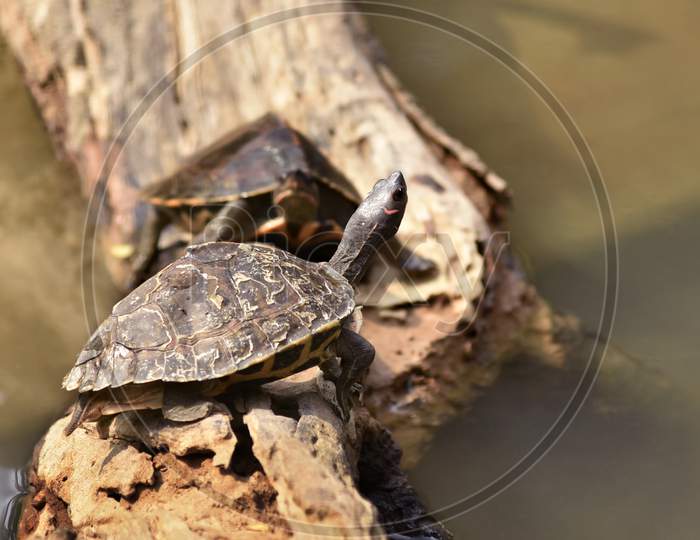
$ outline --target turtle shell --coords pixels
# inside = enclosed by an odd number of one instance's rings
[[[354,186],[325,159],[312,144],[277,116],[269,114],[250,124],[227,134],[212,145],[201,150],[192,156],[173,174],[143,189],[142,196],[148,202],[157,206],[175,207],[211,205],[270,193],[280,184],[287,174],[300,171],[316,179],[323,185],[356,205],[362,200]]]
[[[354,292],[350,283],[327,264],[307,262],[279,249],[262,245],[223,243],[199,244],[189,248],[185,255],[145,282],[114,306],[111,316],[94,333],[63,382],[64,389],[84,392],[119,387],[126,384],[158,381],[191,382],[231,377],[231,381],[265,378],[272,379],[280,378],[313,364],[339,333],[341,322],[354,310]]]

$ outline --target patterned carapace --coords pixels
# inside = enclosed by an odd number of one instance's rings
[[[186,255],[140,286],[114,307],[111,315],[94,333],[62,384],[67,390],[92,391],[134,383],[158,381],[185,382],[225,379],[230,383],[250,379],[280,378],[314,364],[328,346],[339,334],[342,321],[351,315],[355,306],[353,288],[347,280],[326,264],[309,263],[284,251],[256,244],[210,243],[188,248]]]

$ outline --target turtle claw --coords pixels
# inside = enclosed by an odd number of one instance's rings
[[[352,408],[352,402],[350,393],[348,387],[343,387],[339,386],[336,391],[337,393],[337,401],[339,413],[341,418],[344,422],[349,422]]]
[[[362,401],[364,389],[364,385],[358,382],[351,383],[350,389],[352,393],[356,398],[356,402],[361,405],[364,402]]]
[[[360,382],[354,382],[344,386],[338,385],[336,394],[338,410],[343,421],[347,423],[350,419],[352,408],[357,404],[361,404],[361,398],[364,387]]]

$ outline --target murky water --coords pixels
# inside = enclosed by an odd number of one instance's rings
[[[562,440],[525,477],[486,504],[448,523],[456,538],[697,538],[699,434],[696,420],[700,405],[697,317],[697,289],[700,194],[696,153],[698,139],[693,122],[700,112],[700,70],[696,69],[700,38],[694,26],[700,18],[700,4],[684,0],[661,3],[649,1],[483,0],[467,2],[419,2],[406,4],[443,15],[491,38],[531,68],[565,105],[585,135],[602,170],[612,202],[620,240],[620,298],[613,340],[626,354],[613,350],[589,401]],[[597,325],[603,290],[603,250],[600,221],[589,184],[572,145],[545,105],[505,68],[481,52],[435,30],[385,18],[373,22],[400,77],[442,125],[475,148],[490,165],[507,179],[515,194],[511,225],[515,245],[540,291],[559,309],[577,314],[591,330]],[[445,426],[411,477],[434,509],[471,494],[503,474],[544,434],[574,389],[580,363],[571,358],[573,366],[564,373],[538,366],[536,362],[514,364],[471,412]]]
[[[697,181],[697,136],[692,122],[700,112],[700,74],[695,56],[700,48],[700,36],[693,27],[700,18],[700,4],[679,0],[663,4],[650,1],[484,0],[468,2],[422,2],[411,5],[435,12],[475,29],[509,50],[540,76],[570,111],[587,138],[603,172],[611,196],[620,238],[621,292],[614,341],[626,354],[613,350],[587,405],[557,445],[522,479],[489,502],[449,522],[457,537],[554,538],[635,537],[640,539],[695,538],[700,434],[695,421],[700,406],[698,350],[695,310],[700,185]],[[602,301],[603,257],[600,222],[592,193],[573,147],[550,112],[514,75],[483,53],[435,30],[403,21],[380,19],[372,20],[401,79],[445,128],[477,149],[485,160],[509,182],[516,196],[511,224],[515,245],[540,291],[559,309],[577,314],[590,329],[596,325]],[[14,493],[12,469],[24,463],[36,438],[68,403],[58,383],[86,337],[80,287],[80,244],[84,206],[73,170],[57,161],[7,50],[0,44],[0,252],[4,254],[0,290],[0,367],[0,505]],[[411,476],[432,509],[473,493],[505,471],[545,432],[574,388],[587,345],[583,344],[565,371],[540,366],[535,359],[513,363],[471,411],[447,425]],[[105,312],[114,293],[100,280]]]
[[[69,396],[60,390],[60,380],[84,342],[88,331],[83,314],[80,280],[81,263],[80,251],[84,206],[77,177],[70,167],[58,162],[31,100],[22,84],[17,67],[4,44],[0,42],[0,201],[0,251],[3,255],[0,273],[0,344],[0,364],[3,375],[0,379],[0,508],[15,493],[13,468],[25,464],[35,443],[51,421],[61,415],[68,404]],[[99,296],[104,300],[100,308],[104,313],[114,294],[102,272],[97,278]]]

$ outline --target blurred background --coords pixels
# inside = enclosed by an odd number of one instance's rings
[[[620,296],[611,349],[590,399],[558,444],[523,478],[493,500],[447,523],[457,538],[697,538],[700,432],[696,419],[700,408],[700,366],[696,360],[700,336],[696,319],[700,194],[696,119],[700,116],[700,71],[698,67],[700,4],[688,0],[624,2],[620,0],[474,0],[403,3],[438,14],[485,35],[527,65],[563,103],[585,136],[601,168],[612,203],[620,244]],[[604,292],[602,227],[593,193],[572,143],[539,98],[502,65],[475,48],[437,30],[401,20],[373,17],[369,22],[386,49],[390,65],[424,108],[448,131],[476,150],[509,184],[515,196],[509,224],[516,251],[541,294],[559,311],[576,315],[588,331],[597,327]],[[35,440],[68,403],[58,383],[87,336],[80,294],[80,244],[85,206],[73,170],[58,161],[8,49],[0,41],[0,251],[3,263],[0,273],[0,468],[0,504],[14,493],[14,469],[26,462]],[[410,477],[433,510],[471,494],[503,474],[543,436],[572,394],[589,344],[584,343],[563,371],[546,368],[532,358],[520,357],[472,408],[443,428]],[[100,273],[97,280],[101,298],[114,298],[107,279]]]

